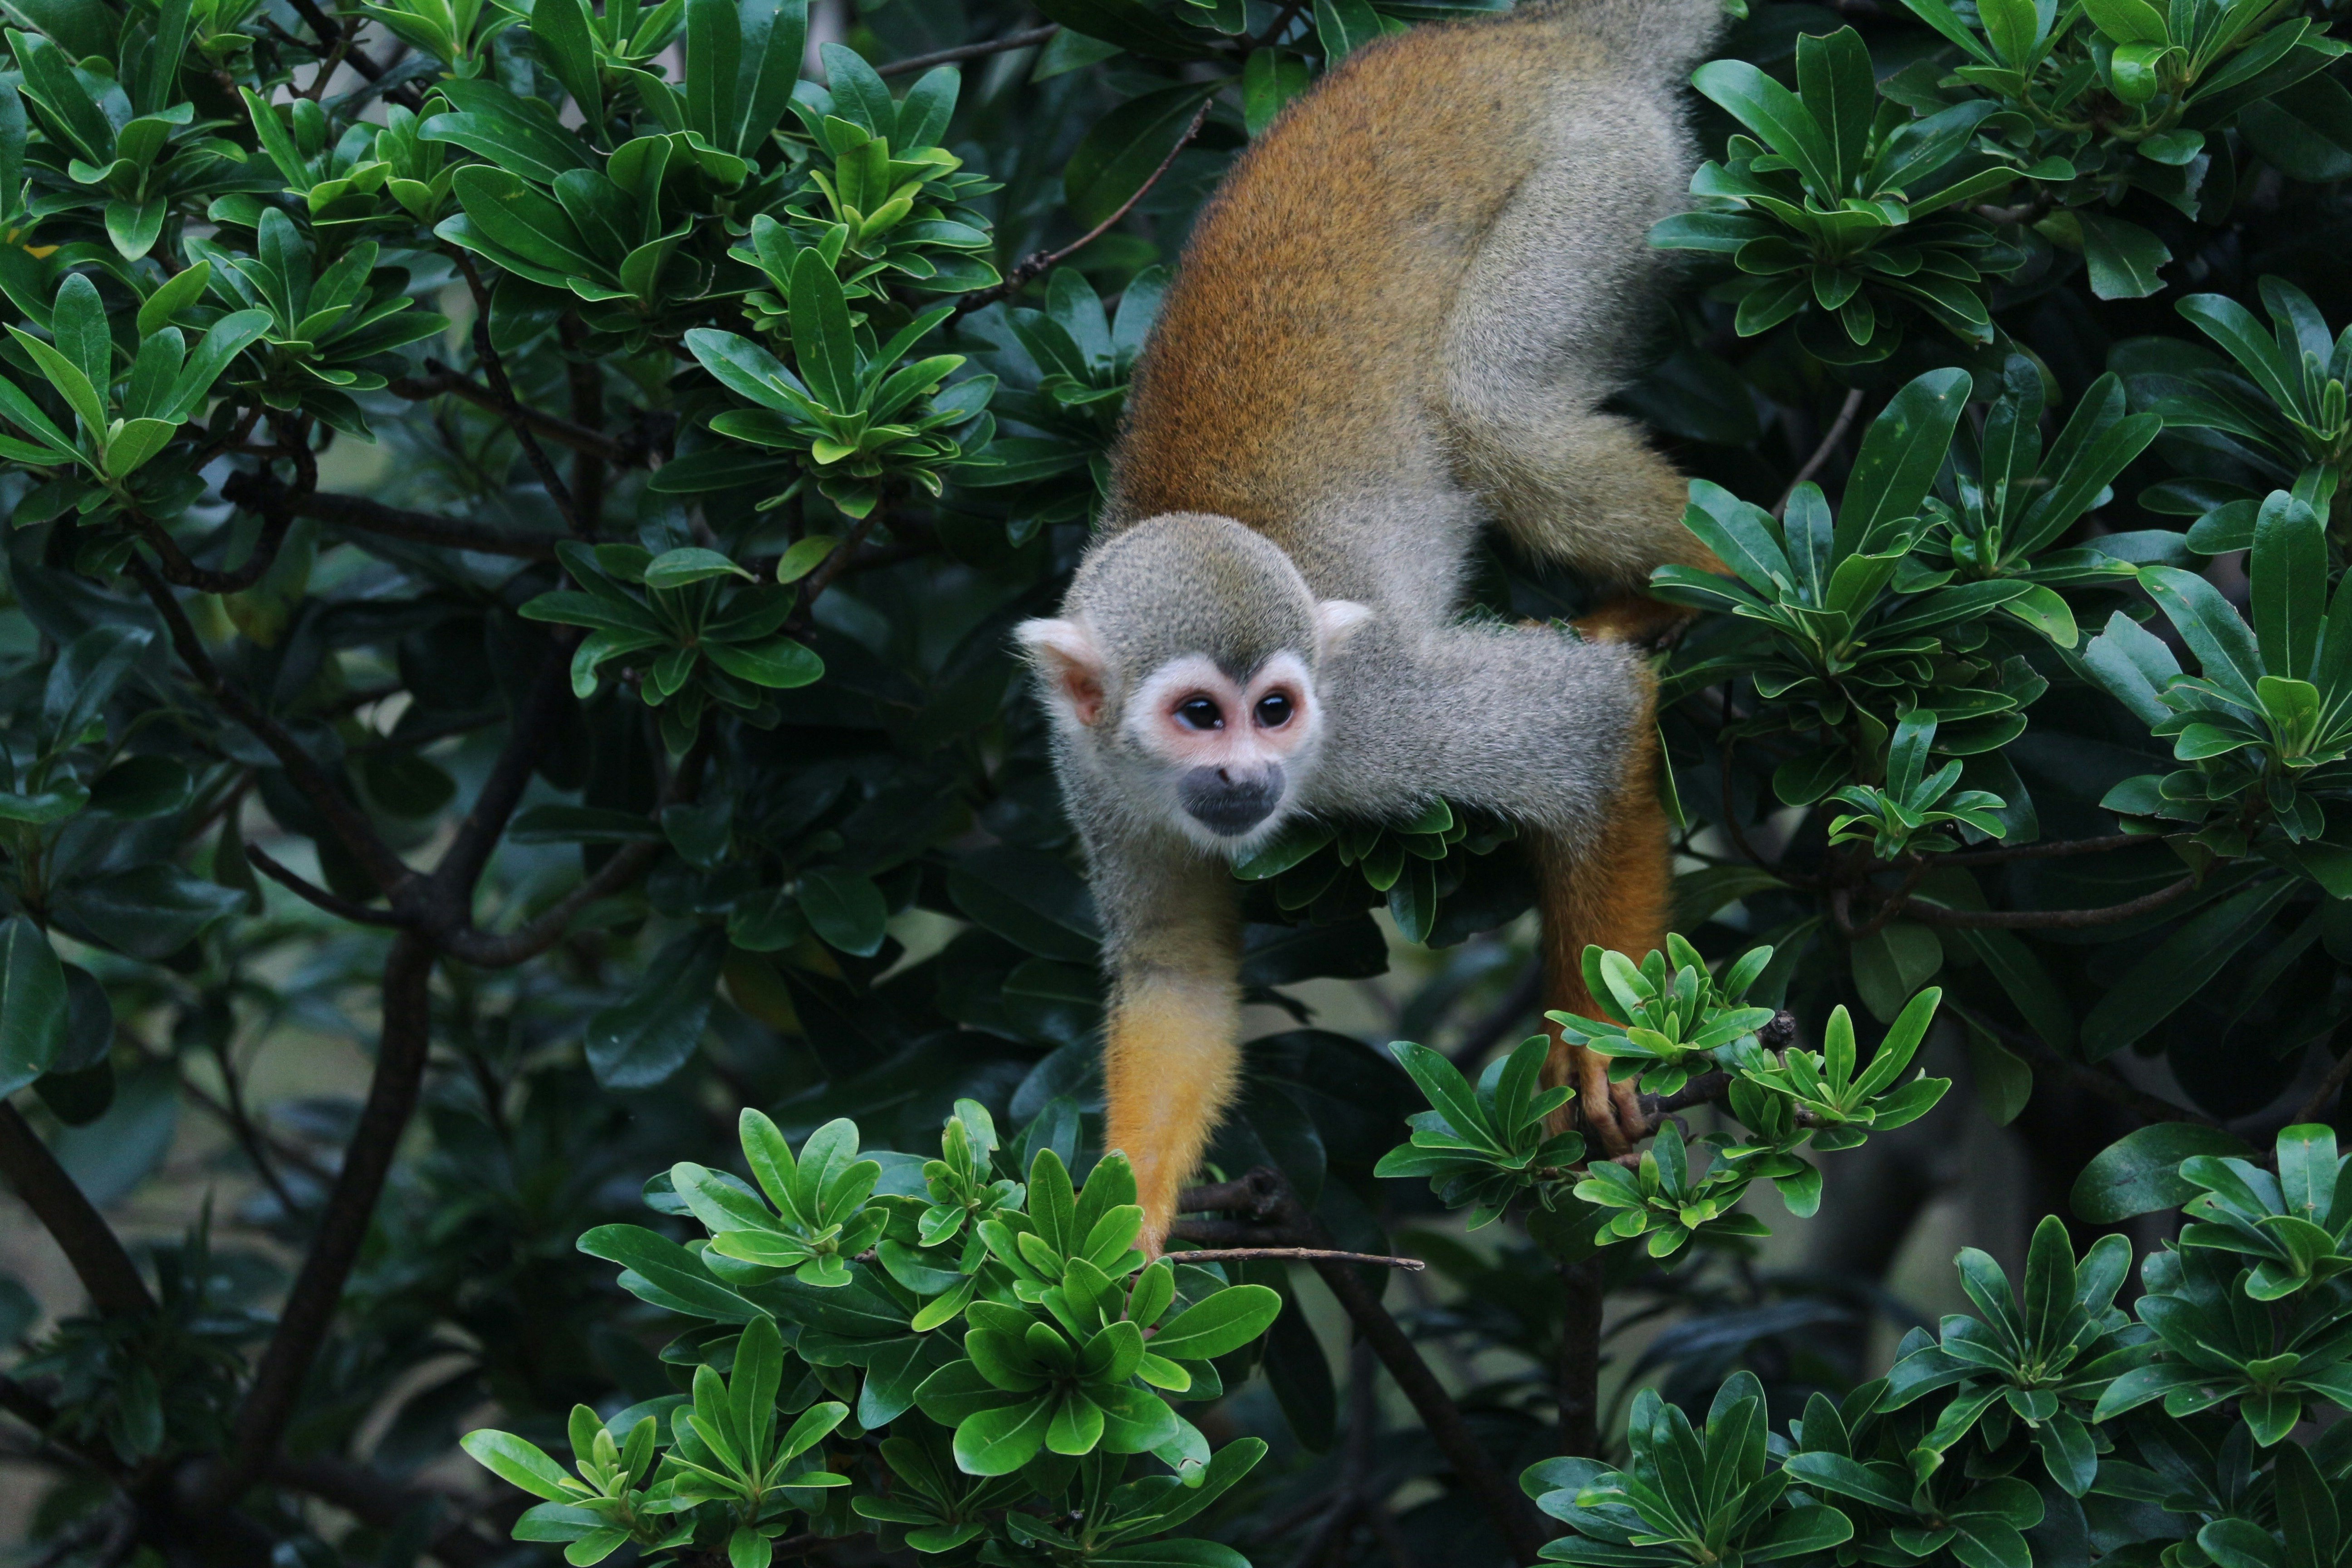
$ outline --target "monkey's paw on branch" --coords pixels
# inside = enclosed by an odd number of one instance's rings
[[[1613,1157],[1632,1152],[1652,1130],[1650,1116],[1643,1104],[1638,1081],[1610,1082],[1609,1059],[1594,1052],[1578,1050],[1574,1066],[1580,1118],[1588,1135],[1595,1139],[1606,1155]]]

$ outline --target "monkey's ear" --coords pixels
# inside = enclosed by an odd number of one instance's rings
[[[1328,654],[1345,641],[1351,634],[1372,617],[1372,610],[1360,603],[1338,599],[1319,601],[1316,606],[1315,616],[1318,637],[1318,657]]]
[[[1100,718],[1104,703],[1104,657],[1092,633],[1083,623],[1066,619],[1034,619],[1020,624],[1013,633],[1034,663],[1047,676],[1051,699],[1080,724],[1091,726]]]

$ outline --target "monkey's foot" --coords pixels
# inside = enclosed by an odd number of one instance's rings
[[[1593,1053],[1578,1053],[1579,1106],[1587,1131],[1599,1141],[1602,1152],[1611,1157],[1631,1153],[1647,1132],[1647,1120],[1641,1106],[1637,1080],[1612,1084],[1608,1078],[1608,1059]]]

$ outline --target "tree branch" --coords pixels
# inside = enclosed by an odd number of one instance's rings
[[[1934,857],[1937,865],[1989,865],[2044,858],[2058,858],[2134,847],[2145,847],[2163,843],[2162,837],[2140,834],[2120,834],[2077,839],[2053,841],[1992,849],[1953,852]]]
[[[1860,408],[1864,394],[1860,387],[1849,392],[1830,428],[1797,473],[1770,513],[1776,521],[1781,519],[1796,488],[1812,479],[1825,464],[1833,450],[1851,427]]]
[[[1925,924],[1963,929],[2055,930],[2086,929],[2122,921],[2163,908],[2197,888],[2200,879],[2193,873],[2150,894],[2120,904],[2100,908],[2057,910],[1958,910],[1911,900],[1903,909],[1907,917]]]
[[[1478,1444],[1459,1410],[1412,1342],[1352,1264],[1317,1260],[1313,1265],[1412,1404],[1434,1441],[1486,1513],[1516,1559],[1524,1564],[1535,1562],[1544,1536],[1523,1496]],[[1279,1170],[1261,1165],[1240,1181],[1189,1190],[1178,1199],[1181,1211],[1222,1210],[1245,1215],[1244,1222],[1180,1220],[1171,1232],[1180,1238],[1278,1247],[1327,1246],[1330,1239],[1302,1205]]]
[[[1208,114],[1213,100],[1203,100],[1188,127],[1153,172],[1118,208],[1076,240],[1051,253],[1036,253],[1015,265],[997,286],[964,296],[956,308],[951,321],[1016,293],[1020,289],[1094,241],[1120,221],[1170,169],[1177,157],[1196,137]]]
[[[265,875],[323,911],[353,923],[393,929],[405,929],[413,922],[395,911],[365,907],[342,898],[311,883],[276,860],[257,846],[247,845],[244,851],[249,862]]]
[[[487,410],[519,420],[541,437],[579,453],[623,467],[646,467],[649,457],[645,443],[619,438],[567,419],[520,404],[509,410],[492,390],[437,361],[428,360],[426,376],[394,378],[388,388],[397,395],[417,402],[441,395],[452,395]]]
[[[1050,23],[980,43],[965,45],[909,57],[877,68],[877,74],[886,78],[919,71],[935,66],[978,58],[1043,44],[1062,30],[1059,24]]]
[[[465,818],[458,824],[448,847],[429,879],[431,903],[453,902],[456,921],[469,918],[471,891],[513,813],[566,703],[572,700],[569,665],[577,633],[551,638],[551,648],[522,702],[518,706],[506,743]]]
[[[382,985],[383,1017],[375,1068],[370,1090],[305,1258],[238,1413],[228,1457],[205,1490],[215,1509],[228,1507],[259,1473],[277,1447],[332,1321],[346,1281],[371,1226],[375,1206],[419,1097],[430,1045],[430,981],[435,954],[414,932],[396,937],[387,956]]]
[[[453,247],[449,249],[456,266],[467,282],[478,308],[471,338],[498,407],[523,450],[527,460],[574,535],[587,535],[572,492],[541,447],[530,422],[523,419],[520,406],[489,331],[490,302],[488,293],[469,255]]]
[[[1166,1254],[1172,1261],[1191,1263],[1254,1261],[1257,1260],[1322,1261],[1388,1267],[1410,1272],[1420,1272],[1428,1267],[1423,1259],[1404,1257],[1297,1247],[1240,1247],[1196,1249]]]
[[[337,526],[425,544],[527,560],[553,560],[553,539],[509,533],[478,523],[391,507],[362,497],[317,492],[306,495],[287,495],[280,503],[288,514],[305,516]],[[223,483],[224,499],[262,511],[269,502],[265,488],[277,489],[278,481],[268,476],[240,474]]]
[[[434,938],[445,952],[478,968],[509,968],[541,954],[563,938],[573,917],[595,901],[617,893],[642,875],[667,847],[665,841],[639,839],[623,845],[594,874],[516,931],[499,936],[482,931],[467,923],[435,928]],[[678,764],[664,799],[664,805],[693,800],[709,748],[709,731],[706,729]]]
[[[196,683],[226,715],[250,731],[278,758],[292,783],[385,894],[396,901],[415,875],[383,840],[364,816],[341,795],[323,768],[280,725],[262,712],[221,675],[169,586],[148,562],[134,551],[126,558],[124,569],[138,581],[163,619],[182,662]]]
[[[131,514],[142,537],[155,551],[163,575],[173,584],[212,594],[233,594],[248,589],[273,566],[294,513],[282,503],[272,507],[252,507],[264,518],[262,530],[243,566],[226,571],[208,569],[194,563],[164,528],[138,511]],[[224,498],[242,505],[227,490],[240,474],[223,485]]]
[[[0,1099],[0,1172],[58,1245],[100,1312],[107,1316],[142,1316],[154,1310],[155,1301],[137,1267],[110,1227],[45,1143],[13,1105]]]

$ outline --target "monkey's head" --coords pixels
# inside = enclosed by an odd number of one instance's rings
[[[1077,571],[1061,618],[1027,621],[1016,632],[1038,669],[1069,759],[1113,795],[1118,807],[1167,824],[1212,851],[1239,857],[1267,838],[1295,808],[1319,750],[1325,720],[1316,684],[1330,651],[1371,612],[1350,601],[1317,599],[1289,556],[1272,542],[1230,519],[1176,512],[1139,522],[1097,545]]]

